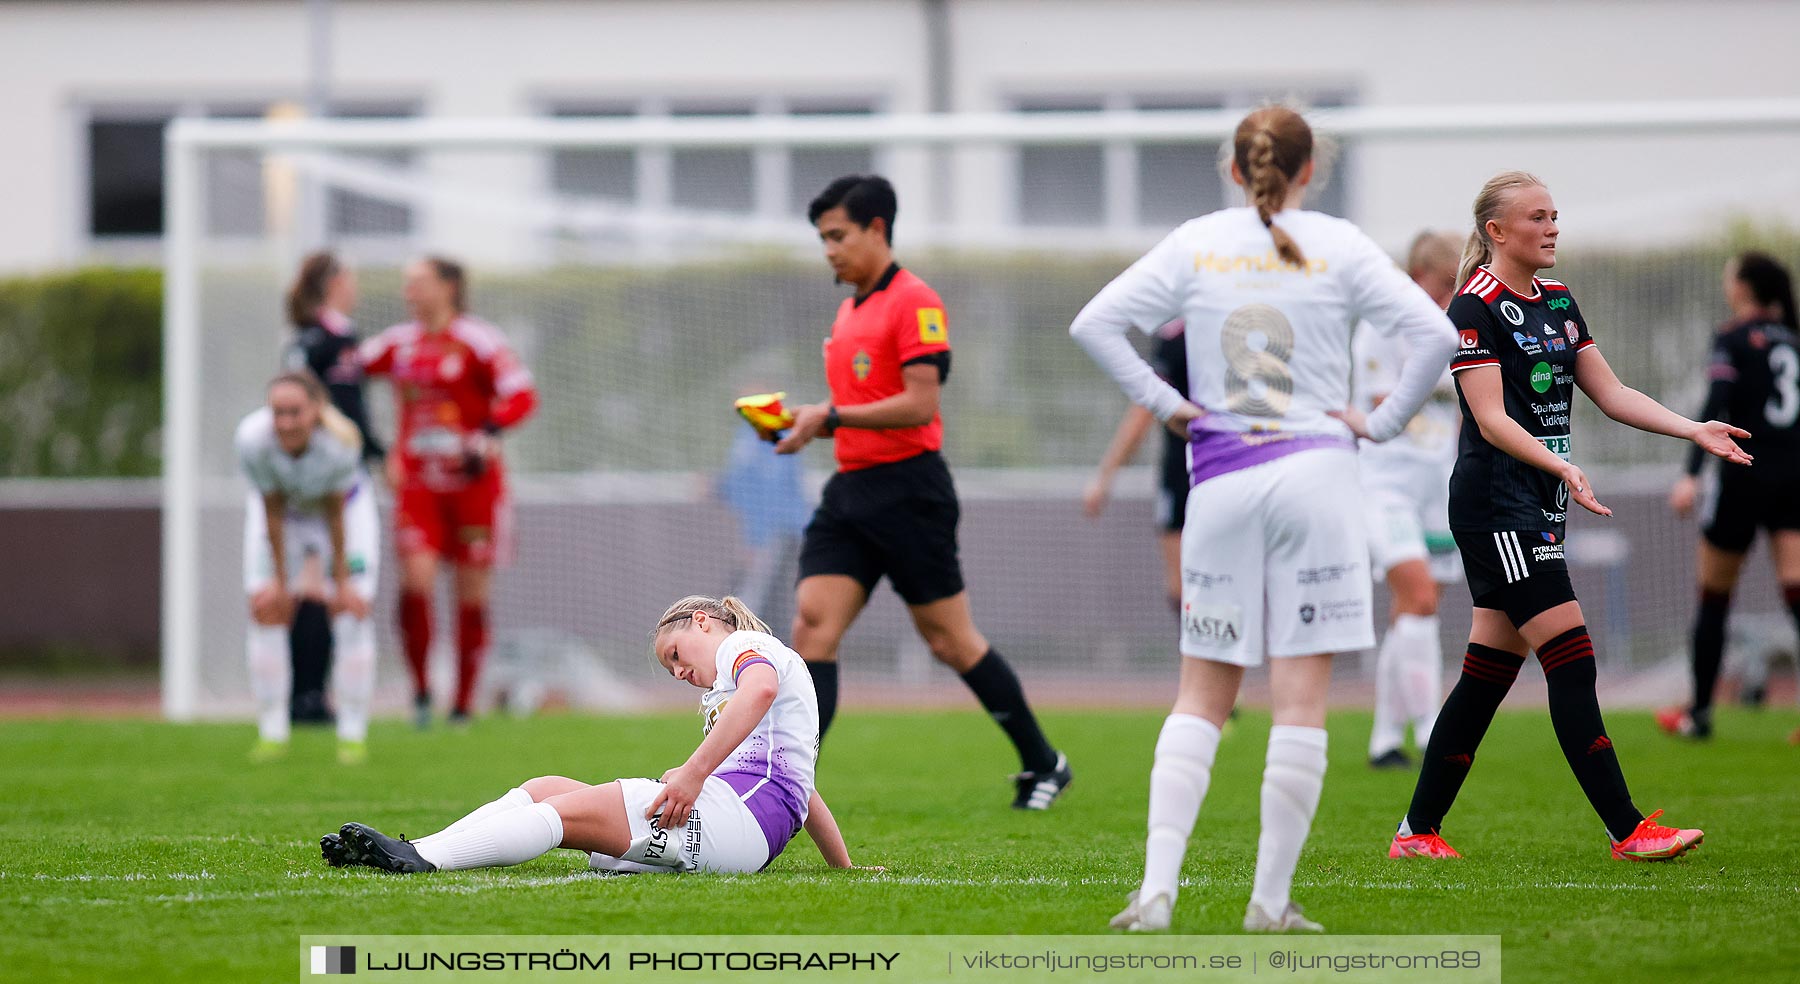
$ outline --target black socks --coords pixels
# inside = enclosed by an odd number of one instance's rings
[[[1438,715],[1429,740],[1406,821],[1413,834],[1424,834],[1438,830],[1469,772],[1477,748],[1523,664],[1523,657],[1472,642],[1467,649],[1462,673]]]
[[[1702,590],[1692,636],[1692,665],[1694,681],[1693,711],[1697,716],[1709,710],[1712,704],[1724,648],[1727,618],[1731,603],[1731,594]]]
[[[1057,754],[1043,734],[1028,704],[1019,679],[999,653],[991,647],[979,662],[960,677],[1013,743],[1019,754],[1023,769],[1029,772],[1050,772],[1056,767]]]
[[[1562,751],[1583,790],[1615,841],[1628,837],[1644,817],[1633,805],[1610,738],[1606,734],[1597,700],[1596,685],[1597,675],[1591,640],[1583,624],[1558,635],[1537,650],[1545,672],[1551,718]]]
[[[829,662],[807,662],[806,666],[812,678],[815,689],[820,718],[819,733],[822,739],[835,716],[839,691],[839,669],[836,661]]]

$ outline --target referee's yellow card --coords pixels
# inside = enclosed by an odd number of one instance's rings
[[[947,332],[944,309],[935,307],[919,308],[917,312],[919,331],[919,340],[921,344],[942,344],[947,342]]]

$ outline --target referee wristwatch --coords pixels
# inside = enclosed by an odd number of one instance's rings
[[[827,415],[824,422],[822,430],[827,435],[832,434],[839,428],[841,421],[838,409],[835,405],[831,405],[828,409]]]

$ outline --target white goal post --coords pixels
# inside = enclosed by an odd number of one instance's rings
[[[657,242],[656,229],[667,226],[670,240],[704,238],[727,247],[764,243],[786,255],[807,250],[811,232],[768,175],[787,175],[784,153],[806,149],[865,148],[901,189],[904,248],[1023,257],[1103,253],[1128,260],[1159,233],[1136,207],[1136,178],[1112,187],[1143,147],[1228,142],[1243,109],[1211,111],[619,119],[175,120],[166,132],[162,620],[162,707],[172,721],[230,712],[229,686],[210,682],[228,663],[201,653],[241,645],[209,611],[242,608],[242,597],[217,588],[237,581],[206,572],[235,562],[225,550],[203,550],[203,531],[227,520],[203,514],[203,503],[229,500],[216,442],[236,419],[207,400],[220,381],[205,366],[220,329],[210,318],[209,273],[253,258],[271,270],[308,248],[358,243],[304,222],[219,234],[219,159],[248,159],[259,180],[280,161],[312,181],[339,182],[366,198],[389,197],[416,210],[410,227],[366,255],[423,252],[457,239],[452,222],[434,218],[437,204],[482,226],[467,241],[504,240],[517,269],[550,270],[569,262],[568,240],[596,236],[592,269],[617,268],[638,251],[647,263],[680,263],[687,243]],[[1572,224],[1584,205],[1593,205],[1595,240],[1624,250],[1638,237],[1665,247],[1718,242],[1734,217],[1800,223],[1800,99],[1338,108],[1308,113],[1316,128],[1348,148],[1348,215],[1393,249],[1419,226],[1462,227],[1472,192],[1486,174],[1507,167],[1543,168]],[[711,215],[667,203],[581,202],[544,188],[541,169],[517,189],[489,179],[506,169],[433,165],[503,153],[523,160],[565,151],[634,151],[641,195],[652,195],[658,181],[644,163],[694,149],[744,151],[758,164],[755,204],[748,214]],[[1107,185],[1090,189],[1100,218],[1092,229],[1036,223],[1018,185],[1022,147],[1095,147]],[[996,459],[995,474],[1010,468],[1077,481],[1122,405],[1108,403],[1097,426],[1025,463]],[[1669,395],[1685,397],[1691,348],[1669,328],[1667,343],[1633,371],[1667,376]],[[1704,270],[1679,286],[1684,331],[1716,305],[1716,270]],[[409,154],[422,177],[417,183],[362,164],[374,153]],[[1728,173],[1721,142],[1767,164]],[[1626,448],[1614,464],[1650,467],[1657,461]],[[655,464],[633,471],[636,489],[655,488]],[[967,462],[979,498],[983,460]],[[765,292],[774,311],[783,291],[773,284]],[[999,418],[1030,419],[1023,406]],[[1145,583],[1158,590],[1151,556]],[[986,385],[1010,382],[996,369]]]

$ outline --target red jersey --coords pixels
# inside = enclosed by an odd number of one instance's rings
[[[458,491],[470,481],[465,451],[470,437],[487,427],[506,427],[521,421],[535,408],[536,396],[532,376],[498,329],[480,320],[461,314],[442,331],[432,333],[416,322],[397,324],[362,344],[358,354],[368,375],[389,375],[394,383],[397,403],[398,431],[395,447],[405,480],[438,491]],[[501,465],[496,459],[487,466],[497,470]]]
[[[824,350],[826,376],[834,406],[867,404],[904,392],[902,366],[922,358],[949,351],[946,316],[941,299],[923,280],[895,265],[867,296],[843,300]],[[841,471],[851,471],[910,458],[942,447],[942,418],[936,414],[926,426],[881,430],[840,427],[835,434],[835,454]]]

